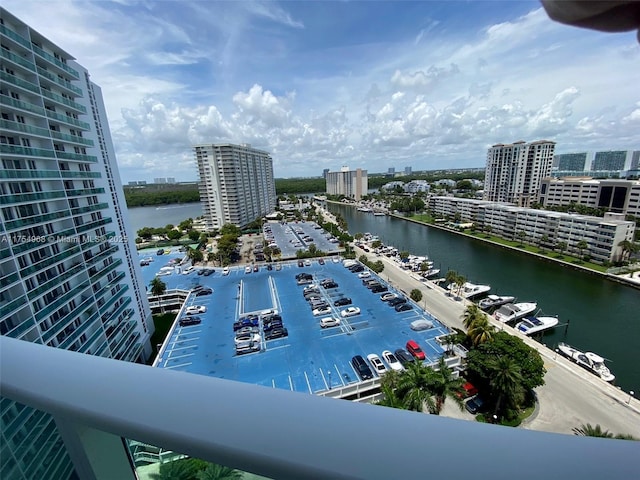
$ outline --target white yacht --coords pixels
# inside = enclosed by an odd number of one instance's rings
[[[458,292],[458,285],[454,284],[450,284],[447,288],[452,292],[458,294],[464,298],[469,299],[476,297],[485,293],[489,292],[491,288],[489,285],[478,285],[467,282],[462,285]]]
[[[502,306],[493,314],[495,319],[504,323],[515,321],[535,311],[537,307],[537,303],[524,302],[515,304],[510,303]]]
[[[525,335],[532,335],[538,332],[544,331],[544,330],[555,327],[559,321],[557,317],[532,317],[527,317],[522,320],[514,327]]]
[[[564,343],[560,342],[557,348],[562,355],[608,382],[615,380],[615,377],[604,363],[605,359],[602,357],[592,352],[582,352]]]
[[[478,305],[481,310],[487,311],[494,308],[504,305],[508,303],[512,303],[515,299],[515,297],[511,296],[488,295],[487,297],[479,301]]]

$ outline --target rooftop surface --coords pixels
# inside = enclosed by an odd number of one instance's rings
[[[205,305],[207,312],[199,315],[203,323],[184,327],[175,324],[166,341],[156,365],[160,367],[301,392],[313,393],[358,382],[359,377],[351,365],[353,355],[382,354],[383,350],[394,350],[405,347],[407,340],[414,339],[427,355],[427,362],[435,362],[444,351],[434,338],[448,333],[448,329],[414,303],[411,311],[397,312],[364,286],[360,278],[339,263],[326,258],[323,266],[315,258],[309,266],[298,267],[297,262],[283,262],[269,271],[263,265],[258,272],[245,273],[245,266],[231,268],[229,275],[224,276],[218,267],[211,276],[197,275],[197,270],[187,274],[174,272],[161,277],[169,289],[176,288],[189,289],[199,284],[213,289],[213,294],[199,297],[191,293],[184,306]],[[262,351],[236,356],[233,324],[241,315],[273,309],[279,312],[289,337],[261,342]],[[303,286],[297,284],[295,275],[302,272],[311,273],[314,284],[331,277],[339,287],[321,291],[321,295],[331,304],[332,313],[315,317],[302,294]],[[348,296],[361,311],[360,315],[343,319],[340,326],[321,329],[320,318],[339,315],[346,306],[335,307],[332,302],[343,296]],[[154,261],[142,268],[147,285],[162,267],[182,258],[184,254],[175,251],[161,256],[141,251],[140,258],[153,257]],[[426,319],[435,323],[433,328],[419,332],[409,329],[412,321]]]

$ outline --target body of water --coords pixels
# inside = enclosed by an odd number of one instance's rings
[[[195,218],[203,215],[202,210],[201,203],[196,203],[176,204],[153,206],[137,207],[128,208],[129,223],[132,231],[129,235],[137,236],[136,232],[144,227],[163,227],[169,224],[177,225],[182,221],[191,218]]]
[[[568,328],[561,326],[545,334],[541,341],[552,348],[562,341],[582,350],[593,351],[610,360],[608,365],[617,378],[614,383],[626,391],[640,392],[640,370],[638,359],[640,348],[640,290],[607,280],[600,276],[574,270],[553,262],[546,262],[525,254],[508,250],[452,233],[391,217],[374,216],[344,205],[328,204],[328,210],[339,213],[346,219],[351,234],[369,232],[378,236],[384,243],[418,255],[428,255],[444,277],[450,268],[465,276],[469,282],[492,285],[491,293],[516,296],[518,301],[536,301],[541,314],[559,317],[560,325],[569,324]]]

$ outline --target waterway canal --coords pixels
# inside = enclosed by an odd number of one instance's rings
[[[542,261],[528,255],[508,250],[448,232],[395,218],[362,213],[349,206],[328,204],[328,210],[342,214],[348,224],[350,233],[370,232],[378,236],[385,243],[418,255],[428,255],[444,276],[449,269],[456,270],[471,282],[491,285],[492,293],[516,296],[518,301],[536,301],[541,314],[559,316],[561,326],[569,323],[568,329],[562,326],[546,333],[541,341],[552,348],[561,340],[582,350],[593,351],[610,360],[608,365],[617,378],[615,384],[625,390],[640,393],[640,291],[597,276],[567,268],[555,263]]]

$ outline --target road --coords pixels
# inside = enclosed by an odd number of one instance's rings
[[[547,372],[545,376],[545,385],[536,389],[539,405],[534,415],[524,423],[523,428],[542,431],[572,434],[572,428],[585,424],[598,425],[614,434],[625,433],[640,439],[640,401],[601,380],[590,373],[565,359],[552,350],[517,332],[512,328],[493,321],[496,328],[502,328],[521,338],[528,344],[539,351],[543,358]],[[466,307],[470,302],[449,296],[445,290],[433,283],[417,281],[415,274],[402,270],[397,263],[386,257],[363,251],[356,247],[357,256],[364,254],[374,261],[382,260],[386,268],[380,275],[408,295],[413,288],[421,289],[424,297],[419,304],[447,326],[463,329],[461,317]],[[443,410],[442,415],[463,419],[473,420],[473,416],[465,411],[461,412],[453,402],[448,402]]]

